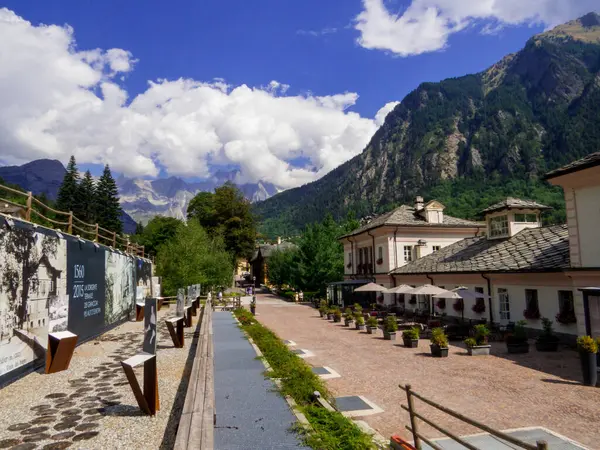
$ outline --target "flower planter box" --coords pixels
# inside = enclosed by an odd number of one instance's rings
[[[362,325],[357,324],[356,327],[356,329],[360,331],[364,331],[366,327],[365,326],[364,324]]]
[[[384,331],[384,339],[387,340],[396,340],[396,332],[390,332]]]
[[[352,325],[354,321],[352,320],[345,319],[344,322],[345,322],[345,326],[347,327],[352,326]]]
[[[432,356],[435,357],[448,357],[448,347],[441,347],[438,345],[434,344],[430,344],[430,348]]]
[[[409,339],[403,338],[403,342],[405,347],[410,348],[417,348],[418,346],[419,340],[417,339]]]
[[[376,334],[378,329],[378,327],[367,327],[366,330],[367,330],[367,334]]]
[[[468,347],[468,354],[471,356],[478,356],[489,355],[490,353],[491,345],[480,345],[476,346]]]
[[[341,317],[335,317],[334,315],[333,320],[336,324],[337,323],[341,322]]]
[[[557,341],[536,341],[535,346],[537,351],[542,352],[554,352],[558,351],[559,344],[559,340],[555,340]]]
[[[596,354],[592,353],[584,352],[579,352],[581,364],[583,379],[583,384],[587,386],[595,386],[597,382],[597,363]]]
[[[324,317],[324,313],[321,311],[319,311],[320,317],[323,318]]]
[[[528,353],[529,351],[529,345],[528,341],[523,343],[507,344],[507,350],[509,354],[519,354]]]

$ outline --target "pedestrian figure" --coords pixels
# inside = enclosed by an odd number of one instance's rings
[[[296,291],[295,296],[295,302],[297,303],[299,299],[299,295]]]
[[[302,302],[303,302],[303,293],[304,292],[300,291],[299,296],[299,301]]]

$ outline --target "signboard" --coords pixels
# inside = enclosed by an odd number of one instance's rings
[[[68,330],[78,335],[80,340],[102,333],[104,327],[105,309],[105,252],[102,248],[98,248],[92,243],[88,241],[83,242],[77,239],[67,239],[67,291],[69,295],[68,322]]]
[[[177,297],[176,312],[176,316],[179,317],[183,317],[184,315],[185,297],[183,288],[179,288],[181,289],[178,289]]]
[[[157,335],[156,331],[157,323],[157,298],[146,298],[144,312],[144,332],[143,351],[152,354],[156,354]]]

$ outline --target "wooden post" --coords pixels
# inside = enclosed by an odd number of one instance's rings
[[[27,221],[31,221],[32,200],[32,192],[30,191],[27,193],[28,197],[26,203],[26,219]]]
[[[116,241],[117,233],[115,232],[113,232],[113,245],[112,245],[114,249],[118,248],[116,246]]]
[[[414,401],[412,395],[411,386],[412,385],[408,384],[404,387],[406,388],[407,400],[409,411],[411,426],[413,435],[414,445],[417,450],[421,450],[421,446],[420,439],[418,435],[418,427],[417,420],[414,414],[415,410],[414,409]]]
[[[548,445],[546,441],[541,440],[536,442],[537,448],[539,450],[548,450]]]
[[[67,234],[73,234],[72,231],[73,231],[72,226],[73,228],[73,212],[71,211],[69,211],[68,224]]]
[[[95,237],[94,242],[99,242],[99,225],[97,222],[95,225]]]

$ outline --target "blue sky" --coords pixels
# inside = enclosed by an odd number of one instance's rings
[[[17,72],[37,71],[43,80],[34,80],[51,97],[23,113],[25,100],[16,98],[22,122],[2,124],[0,111],[0,142],[9,150],[2,162],[14,163],[46,156],[67,160],[70,153],[92,168],[105,162],[129,176],[157,177],[169,174],[204,179],[220,167],[240,167],[240,182],[252,182],[262,179],[287,188],[314,180],[361,151],[392,106],[421,83],[482,71],[507,54],[521,49],[529,37],[545,28],[587,13],[599,0],[539,0],[535,11],[528,3],[489,0],[489,10],[479,4],[449,0],[301,0],[231,0],[115,1],[65,0],[61,1],[7,0],[3,7],[24,21],[17,30],[12,19],[1,23],[16,39],[2,44],[9,57],[0,64],[16,67],[4,89],[8,92],[31,90]],[[56,26],[51,39],[38,36],[43,24]],[[25,64],[19,56],[33,50],[40,53]],[[31,35],[37,44],[21,48],[24,35]],[[68,107],[53,105],[52,98],[69,98]],[[2,125],[7,130],[24,130],[2,139]],[[81,56],[94,49],[100,50],[92,56]],[[193,87],[179,79],[194,80]],[[77,103],[79,110],[75,115],[72,104]],[[66,66],[56,62],[71,59]],[[120,49],[117,56],[107,50]],[[46,40],[53,48],[44,50]],[[158,83],[149,89],[149,81]]]

